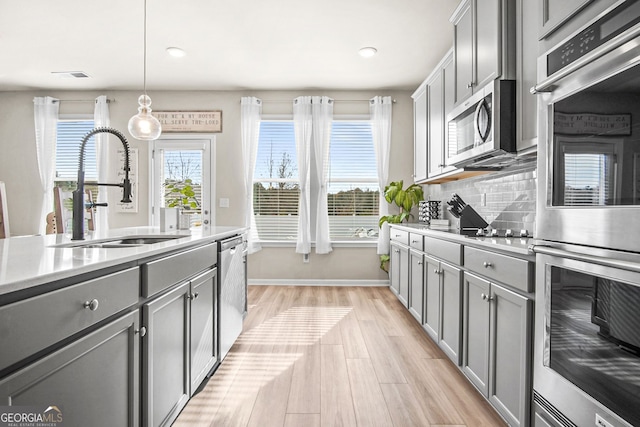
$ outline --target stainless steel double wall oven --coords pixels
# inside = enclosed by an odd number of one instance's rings
[[[539,94],[538,201],[535,250],[537,254],[534,375],[534,400],[536,422],[569,426],[640,426],[640,0],[618,2],[538,59],[539,84],[533,90]]]

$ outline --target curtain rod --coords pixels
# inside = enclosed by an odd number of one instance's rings
[[[369,102],[372,100],[370,99],[333,99],[334,102]],[[276,100],[262,99],[260,100],[264,103],[292,103],[294,99],[288,100]],[[395,98],[391,102],[395,104],[397,102]]]
[[[83,103],[95,103],[96,101],[95,99],[89,100],[91,99],[57,99],[58,102],[64,102]],[[109,99],[109,98],[105,101],[108,103],[114,102],[117,100],[113,99]]]

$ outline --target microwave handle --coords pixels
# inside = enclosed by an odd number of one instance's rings
[[[483,98],[477,105],[474,114],[474,122],[477,134],[482,142],[486,142],[491,130],[491,121],[490,117],[491,113],[488,108],[486,100]],[[488,117],[487,126],[485,130],[480,129],[480,115],[483,110],[485,111]]]

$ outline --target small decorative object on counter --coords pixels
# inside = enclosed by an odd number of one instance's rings
[[[441,201],[436,201],[428,200],[426,201],[420,201],[418,211],[418,222],[423,223],[430,224],[431,220],[435,220],[440,219]]]
[[[160,231],[175,231],[178,227],[178,223],[179,209],[177,208],[160,208]]]

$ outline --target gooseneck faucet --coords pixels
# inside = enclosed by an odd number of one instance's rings
[[[84,212],[87,207],[84,202],[84,177],[85,171],[84,167],[85,149],[86,144],[89,138],[98,133],[110,133],[119,138],[123,145],[125,150],[124,169],[125,177],[122,183],[113,184],[107,183],[98,183],[99,186],[112,186],[121,187],[123,191],[122,203],[131,203],[131,183],[129,179],[129,172],[130,168],[129,157],[130,152],[128,142],[122,133],[115,129],[107,127],[100,127],[92,130],[85,135],[82,140],[79,157],[79,164],[77,182],[77,187],[73,194],[73,223],[72,240],[84,240]],[[97,206],[107,206],[107,203],[91,203],[88,207],[93,208]]]

